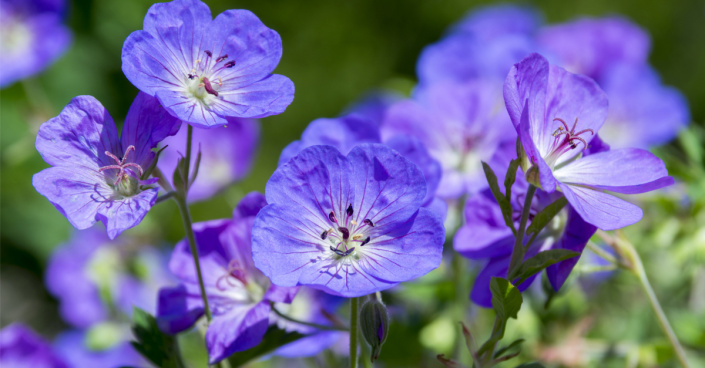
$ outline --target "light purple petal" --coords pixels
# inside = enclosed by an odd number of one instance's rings
[[[471,11],[466,17],[453,26],[454,32],[467,32],[483,40],[493,40],[499,37],[509,34],[521,34],[530,35],[542,24],[542,17],[538,10],[528,7],[505,4],[500,5],[486,6],[476,10]]]
[[[247,85],[229,90],[225,81],[220,93],[221,98],[216,101],[212,108],[214,112],[222,116],[235,116],[245,118],[261,118],[282,113],[288,106],[293,101],[295,88],[293,82],[288,78],[282,75],[276,74],[272,74],[260,80]]]
[[[214,364],[236,352],[249,349],[259,344],[264,336],[269,324],[268,320],[271,308],[268,301],[264,300],[254,305],[236,305],[226,314],[220,315],[213,319],[208,327],[205,338],[209,355],[209,363]]]
[[[473,259],[491,258],[510,254],[513,248],[514,238],[512,233],[505,223],[500,209],[491,193],[487,190],[470,197],[466,202],[465,211],[465,224],[457,232],[453,241],[453,246],[455,250],[464,256]]]
[[[648,151],[635,148],[628,148],[598,153],[587,156],[574,161],[555,171],[556,178],[562,182],[568,184],[585,185],[595,188],[628,194],[642,193],[664,187],[673,184],[673,178],[669,177],[667,170],[663,161]]]
[[[642,210],[637,206],[606,193],[596,190],[579,186],[559,183],[560,188],[575,211],[579,213],[583,220],[604,230],[613,230],[627,226],[636,223],[642,218],[643,214]]]
[[[143,92],[139,92],[132,104],[126,116],[121,135],[121,145],[124,153],[129,146],[134,146],[136,150],[128,155],[129,162],[135,162],[145,169],[150,165],[154,157],[153,148],[156,148],[159,143],[167,137],[176,134],[181,124],[179,120],[169,114],[161,105],[157,99]]]
[[[25,367],[40,368],[67,368],[68,366],[62,359],[53,352],[51,347],[42,337],[23,325],[18,323],[14,323],[3,328],[0,332],[0,366],[4,367],[19,368]]]
[[[549,74],[549,65],[546,59],[539,54],[533,53],[512,67],[505,80],[503,93],[506,107],[509,114],[510,118],[518,133],[521,120],[525,107],[527,108],[529,113],[528,120],[532,127],[531,136],[539,136],[543,133],[544,115]]]
[[[53,118],[41,125],[37,134],[36,147],[39,152],[47,163],[53,166],[70,166],[75,170],[80,168],[97,170],[99,167],[114,164],[114,160],[103,153],[107,151],[119,157],[122,157],[117,131],[115,124],[106,109],[93,96],[78,96],[71,100],[57,117]]]

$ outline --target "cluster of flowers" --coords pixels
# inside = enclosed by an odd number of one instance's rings
[[[486,160],[502,176],[518,153],[525,175],[519,175],[510,195],[517,222],[529,184],[539,187],[530,208],[531,217],[562,195],[570,203],[536,238],[525,257],[547,249],[582,250],[597,228],[610,230],[636,223],[643,214],[636,206],[604,191],[627,194],[644,193],[673,183],[660,159],[642,148],[669,141],[688,120],[687,105],[679,93],[662,85],[647,62],[649,37],[636,26],[621,18],[587,19],[561,25],[541,26],[540,16],[530,9],[503,7],[480,10],[455,25],[442,40],[424,49],[417,66],[419,82],[410,99],[389,94],[375,95],[355,105],[338,118],[313,120],[299,139],[285,148],[263,194],[253,192],[243,198],[230,218],[193,224],[206,295],[213,315],[205,336],[211,364],[259,344],[270,325],[307,334],[306,338],[280,348],[275,354],[286,356],[313,355],[347,337],[347,333],[319,330],[281,318],[281,310],[302,320],[335,326],[332,316],[342,299],[372,294],[426,274],[441,265],[446,229],[456,229],[452,245],[461,256],[485,261],[470,298],[479,305],[490,306],[489,278],[506,275],[514,240],[483,174],[481,162]],[[35,146],[50,167],[34,175],[33,184],[77,229],[89,229],[100,220],[111,240],[140,223],[157,200],[161,188],[168,192],[178,185],[164,178],[162,172],[175,172],[180,155],[174,147],[185,140],[186,124],[196,128],[194,141],[201,149],[198,178],[191,187],[190,199],[205,199],[247,172],[258,137],[257,119],[280,113],[293,101],[294,87],[288,78],[272,73],[283,53],[279,36],[248,10],[229,10],[213,18],[207,6],[198,0],[176,0],[151,6],[142,29],[126,38],[122,55],[124,75],[139,89],[119,136],[110,114],[91,96],[76,96],[58,116],[41,125]],[[205,313],[198,272],[187,240],[178,243],[167,265],[173,277],[164,274],[164,256],[141,249],[136,252],[154,272],[137,282],[122,266],[96,266],[96,258],[111,262],[125,258],[133,241],[111,242],[92,228],[81,233],[55,254],[46,279],[51,292],[60,297],[62,316],[73,326],[82,329],[109,320],[105,294],[127,315],[132,304],[154,313],[163,332],[176,333],[192,328]],[[546,274],[556,291],[564,284],[578,257],[549,266]],[[1,346],[41,343],[19,326],[2,332]],[[523,291],[534,279],[518,285]],[[87,279],[85,269],[97,271]],[[462,209],[464,220],[454,215]]]

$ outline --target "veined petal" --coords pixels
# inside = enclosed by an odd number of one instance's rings
[[[539,54],[533,53],[522,60],[521,62],[514,65],[507,76],[504,85],[504,100],[511,120],[518,132],[525,106],[529,105],[528,112],[532,114],[527,117],[532,129],[530,131],[532,137],[541,137],[546,130],[545,125],[544,112],[546,104],[546,98],[549,75],[549,65],[546,59]]]
[[[41,125],[37,134],[36,147],[39,152],[47,163],[53,166],[70,166],[74,169],[83,168],[97,170],[99,167],[114,164],[113,160],[103,152],[108,151],[117,155],[121,155],[117,131],[114,121],[101,103],[91,96],[78,96],[71,100],[58,116],[53,118]]]
[[[538,168],[541,189],[549,193],[555,191],[557,182],[553,174],[552,170],[545,161],[544,157],[532,138],[531,133],[532,127],[529,119],[530,113],[528,110],[532,107],[527,103],[521,118],[521,123],[519,127],[519,139],[525,152],[533,165]]]
[[[137,150],[128,157],[130,162],[136,162],[144,168],[148,167],[154,157],[152,150],[160,142],[168,136],[174,135],[178,132],[181,122],[176,118],[169,114],[161,105],[157,99],[143,92],[139,92],[132,104],[125,119],[121,135],[121,144],[124,152],[126,152],[128,146],[132,145]]]
[[[246,118],[261,118],[282,113],[294,99],[294,84],[290,79],[282,75],[276,74],[265,77],[265,78],[242,87],[231,88],[225,80],[220,93],[222,99],[218,98],[212,105],[212,110],[216,113],[225,116],[236,116]]]
[[[122,232],[139,224],[152,206],[156,203],[158,192],[158,188],[152,188],[143,191],[135,195],[118,199],[110,202],[102,203],[98,210],[96,218],[105,224],[108,235],[110,239],[114,239]]]
[[[353,148],[346,159],[351,163],[352,169],[350,176],[357,183],[352,187],[354,200],[341,204],[352,203],[354,211],[354,220],[361,224],[365,219],[369,219],[378,227],[397,221],[404,222],[423,204],[426,194],[426,182],[423,175],[416,165],[412,163],[395,151],[383,145],[362,144]]]
[[[579,213],[583,220],[604,230],[613,230],[627,226],[636,223],[642,218],[643,214],[642,210],[637,206],[609,194],[604,193],[598,190],[559,182],[559,186],[564,195],[575,211]]]
[[[205,97],[205,102],[187,94],[183,90],[161,89],[156,91],[155,95],[167,111],[178,118],[194,126],[202,128],[209,128],[223,126],[228,124],[228,120],[224,117],[215,112],[214,108],[206,105],[206,103],[213,103],[215,97],[211,95]]]
[[[223,84],[222,90],[235,90],[249,85],[265,78],[275,69],[282,56],[282,43],[279,34],[275,31],[266,27],[256,15],[247,10],[227,10],[217,16],[210,25],[203,44],[208,46],[214,57],[227,55],[227,60],[235,60],[235,66],[223,70],[215,75],[221,77]]]
[[[184,331],[192,327],[204,314],[203,302],[200,296],[191,294],[183,285],[159,289],[156,318],[159,327],[164,333],[175,334]]]
[[[594,154],[578,159],[555,171],[556,178],[563,183],[569,184],[584,185],[600,189],[629,194],[641,193],[661,188],[673,184],[673,178],[669,177],[664,162],[648,151],[636,148],[627,148]]]
[[[122,50],[122,70],[126,77],[139,89],[147,94],[154,95],[159,91],[164,89],[185,91],[186,87],[187,73],[193,68],[184,64],[183,56],[176,55],[163,41],[157,39],[158,35],[153,35],[146,31],[135,31],[127,37]]]

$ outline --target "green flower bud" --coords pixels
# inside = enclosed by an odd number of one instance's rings
[[[380,301],[375,299],[367,301],[361,308],[360,315],[360,323],[362,335],[372,349],[370,360],[373,362],[377,359],[381,351],[381,347],[387,339],[389,327],[389,317],[386,306]]]

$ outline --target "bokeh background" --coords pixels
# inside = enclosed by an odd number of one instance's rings
[[[231,8],[249,9],[282,37],[284,53],[276,73],[290,77],[296,85],[295,100],[283,114],[262,119],[260,147],[250,175],[210,200],[192,205],[194,221],[229,217],[234,205],[246,192],[262,189],[276,166],[282,148],[299,137],[306,125],[315,118],[336,116],[369,91],[386,89],[408,94],[415,84],[415,67],[420,50],[441,38],[448,27],[469,11],[493,2],[458,0],[416,0],[394,1],[362,0],[333,1],[206,0],[214,15]],[[39,75],[0,90],[0,149],[1,155],[0,194],[0,327],[20,320],[49,338],[66,327],[57,313],[57,303],[44,288],[43,275],[51,251],[69,238],[73,227],[31,185],[32,175],[47,166],[33,147],[38,125],[57,114],[74,96],[88,94],[100,100],[117,122],[122,121],[138,90],[121,73],[121,49],[126,36],[142,27],[142,20],[152,1],[136,0],[115,1],[72,0],[66,17],[75,39],[65,55]],[[584,16],[623,15],[649,31],[652,41],[651,64],[658,70],[664,83],[678,88],[690,102],[692,123],[680,139],[656,151],[679,181],[684,199],[675,194],[648,202],[647,219],[627,230],[643,256],[657,293],[685,345],[695,354],[696,363],[705,364],[705,231],[703,148],[705,119],[705,8],[703,0],[663,1],[549,0],[520,2],[542,10],[546,23],[558,23]],[[544,311],[539,300],[525,306],[511,333],[535,341],[525,352],[526,358],[542,356],[555,342],[571,342],[569,347],[613,351],[597,366],[623,366],[631,361],[659,363],[667,360],[670,352],[640,289],[631,274],[619,274],[590,293],[574,290],[560,295],[548,311]],[[406,290],[411,311],[393,325],[380,367],[439,366],[434,355],[451,351],[457,343],[451,302],[460,294],[469,292],[470,280],[457,285],[439,275],[435,284]],[[169,246],[184,237],[175,204],[167,202],[153,209],[142,224],[127,233]],[[481,310],[472,310],[478,332],[491,322],[491,314]]]

